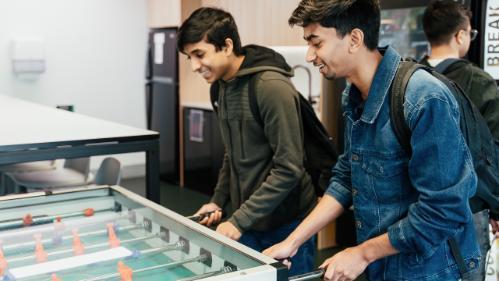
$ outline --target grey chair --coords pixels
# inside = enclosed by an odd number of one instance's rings
[[[5,173],[13,173],[26,172],[41,171],[52,170],[56,169],[56,164],[55,160],[49,160],[45,161],[41,161],[29,162],[13,164],[4,165],[0,165],[0,196],[3,195],[8,194],[13,192],[6,183],[5,177]],[[9,186],[12,187],[12,184]]]
[[[89,182],[89,176],[90,158],[88,157],[82,158],[66,159],[63,167],[51,170],[40,171],[22,172],[6,173],[5,176],[10,179],[6,181],[6,185],[13,183],[14,187],[8,188],[17,192],[64,187],[83,185]]]
[[[25,172],[39,171],[52,170],[56,168],[55,161],[56,160],[48,160],[46,161],[41,161],[29,162],[13,164],[4,165],[0,165],[0,173]]]
[[[121,163],[115,158],[111,157],[107,157],[102,161],[98,170],[96,174],[94,183],[97,185],[119,185],[121,178]]]

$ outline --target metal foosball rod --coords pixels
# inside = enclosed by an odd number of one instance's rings
[[[311,272],[299,275],[292,276],[287,280],[292,281],[301,281],[312,280],[318,278],[323,278],[325,273],[325,269],[318,269],[318,270]]]
[[[156,238],[161,238],[163,234],[161,233],[157,233],[159,234],[154,234],[142,237],[132,238],[127,240],[123,240],[119,242],[122,244],[124,244],[137,242],[151,239]],[[13,258],[7,259],[7,262],[10,263],[28,260],[35,259],[35,255],[28,255],[30,256],[25,256],[17,258]],[[53,256],[70,253],[74,251],[74,249],[70,248],[72,249],[67,249],[63,250],[50,252],[46,253],[47,257]],[[110,244],[106,242],[107,243],[101,243],[90,245],[91,246],[86,246],[85,249],[89,249],[102,248],[106,247]]]
[[[60,218],[65,218],[82,216],[89,217],[93,216],[95,213],[113,211],[115,209],[111,208],[99,210],[95,210],[92,208],[88,208],[82,211],[62,214],[56,215],[47,215],[31,216],[29,213],[22,218],[13,220],[5,220],[0,222],[0,230],[17,228],[21,227],[41,224],[50,223],[54,220]]]
[[[169,251],[180,250],[184,249],[186,246],[186,242],[184,241],[178,241],[178,242],[161,247],[157,248],[150,249],[146,250],[139,251],[140,256],[146,256]]]
[[[24,248],[30,248],[34,247],[36,242],[34,241],[28,241],[30,242],[25,242],[21,243],[6,245],[2,247],[5,252],[14,250],[18,250]],[[81,232],[80,237],[89,237],[96,236],[107,233],[107,230],[99,230],[95,231],[82,233]],[[131,225],[123,226],[119,226],[119,231],[126,231],[138,229],[143,228],[143,225],[139,224],[133,224]],[[50,239],[45,239],[41,240],[41,241],[44,246],[49,244],[53,242],[53,238],[48,238]],[[63,240],[70,240],[74,237],[71,235],[67,235],[60,238]]]
[[[199,256],[181,261],[173,262],[165,264],[148,267],[132,270],[131,273],[135,274],[154,270],[163,269],[167,269],[194,262],[201,262],[207,259],[209,255],[203,254],[199,255]],[[88,279],[78,280],[81,281],[94,281],[105,280],[113,278],[120,277],[120,273],[110,273],[112,274],[107,274],[99,276],[98,276]]]

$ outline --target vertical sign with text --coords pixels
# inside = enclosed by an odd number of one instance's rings
[[[485,19],[484,42],[484,49],[483,62],[484,70],[490,74],[494,79],[499,80],[499,0],[488,0],[485,12]]]

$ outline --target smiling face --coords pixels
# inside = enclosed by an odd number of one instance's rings
[[[198,72],[208,83],[212,83],[224,77],[228,71],[230,66],[229,56],[232,51],[230,48],[224,47],[220,50],[217,51],[214,45],[206,42],[205,40],[198,41],[200,42],[185,45],[184,52],[190,61],[191,68],[194,72]]]
[[[304,38],[308,43],[308,48],[306,60],[318,67],[321,74],[327,79],[331,79],[348,76],[349,66],[353,64],[349,51],[350,37],[347,33],[342,39],[337,33],[335,28],[327,28],[322,26],[318,23],[313,23],[303,28],[304,32]]]

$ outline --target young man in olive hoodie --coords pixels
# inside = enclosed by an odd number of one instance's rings
[[[289,79],[294,73],[281,55],[268,48],[252,45],[241,47],[237,27],[231,15],[223,10],[212,8],[199,8],[180,27],[178,35],[178,48],[190,61],[193,71],[200,73],[209,84],[217,83],[218,92],[217,111],[219,123],[225,148],[224,160],[214,194],[209,203],[204,205],[198,210],[197,214],[217,211],[200,222],[209,225],[221,222],[222,210],[234,210],[227,214],[228,220],[219,224],[216,231],[224,235],[240,242],[256,250],[260,251],[287,237],[316,204],[316,198],[310,177],[304,168],[303,130],[299,112],[299,94],[294,88]],[[299,250],[290,275],[312,271],[315,246],[314,239],[310,239]],[[260,75],[255,87],[256,98],[263,127],[255,120],[250,109],[248,93],[248,84],[251,77],[258,73]]]

